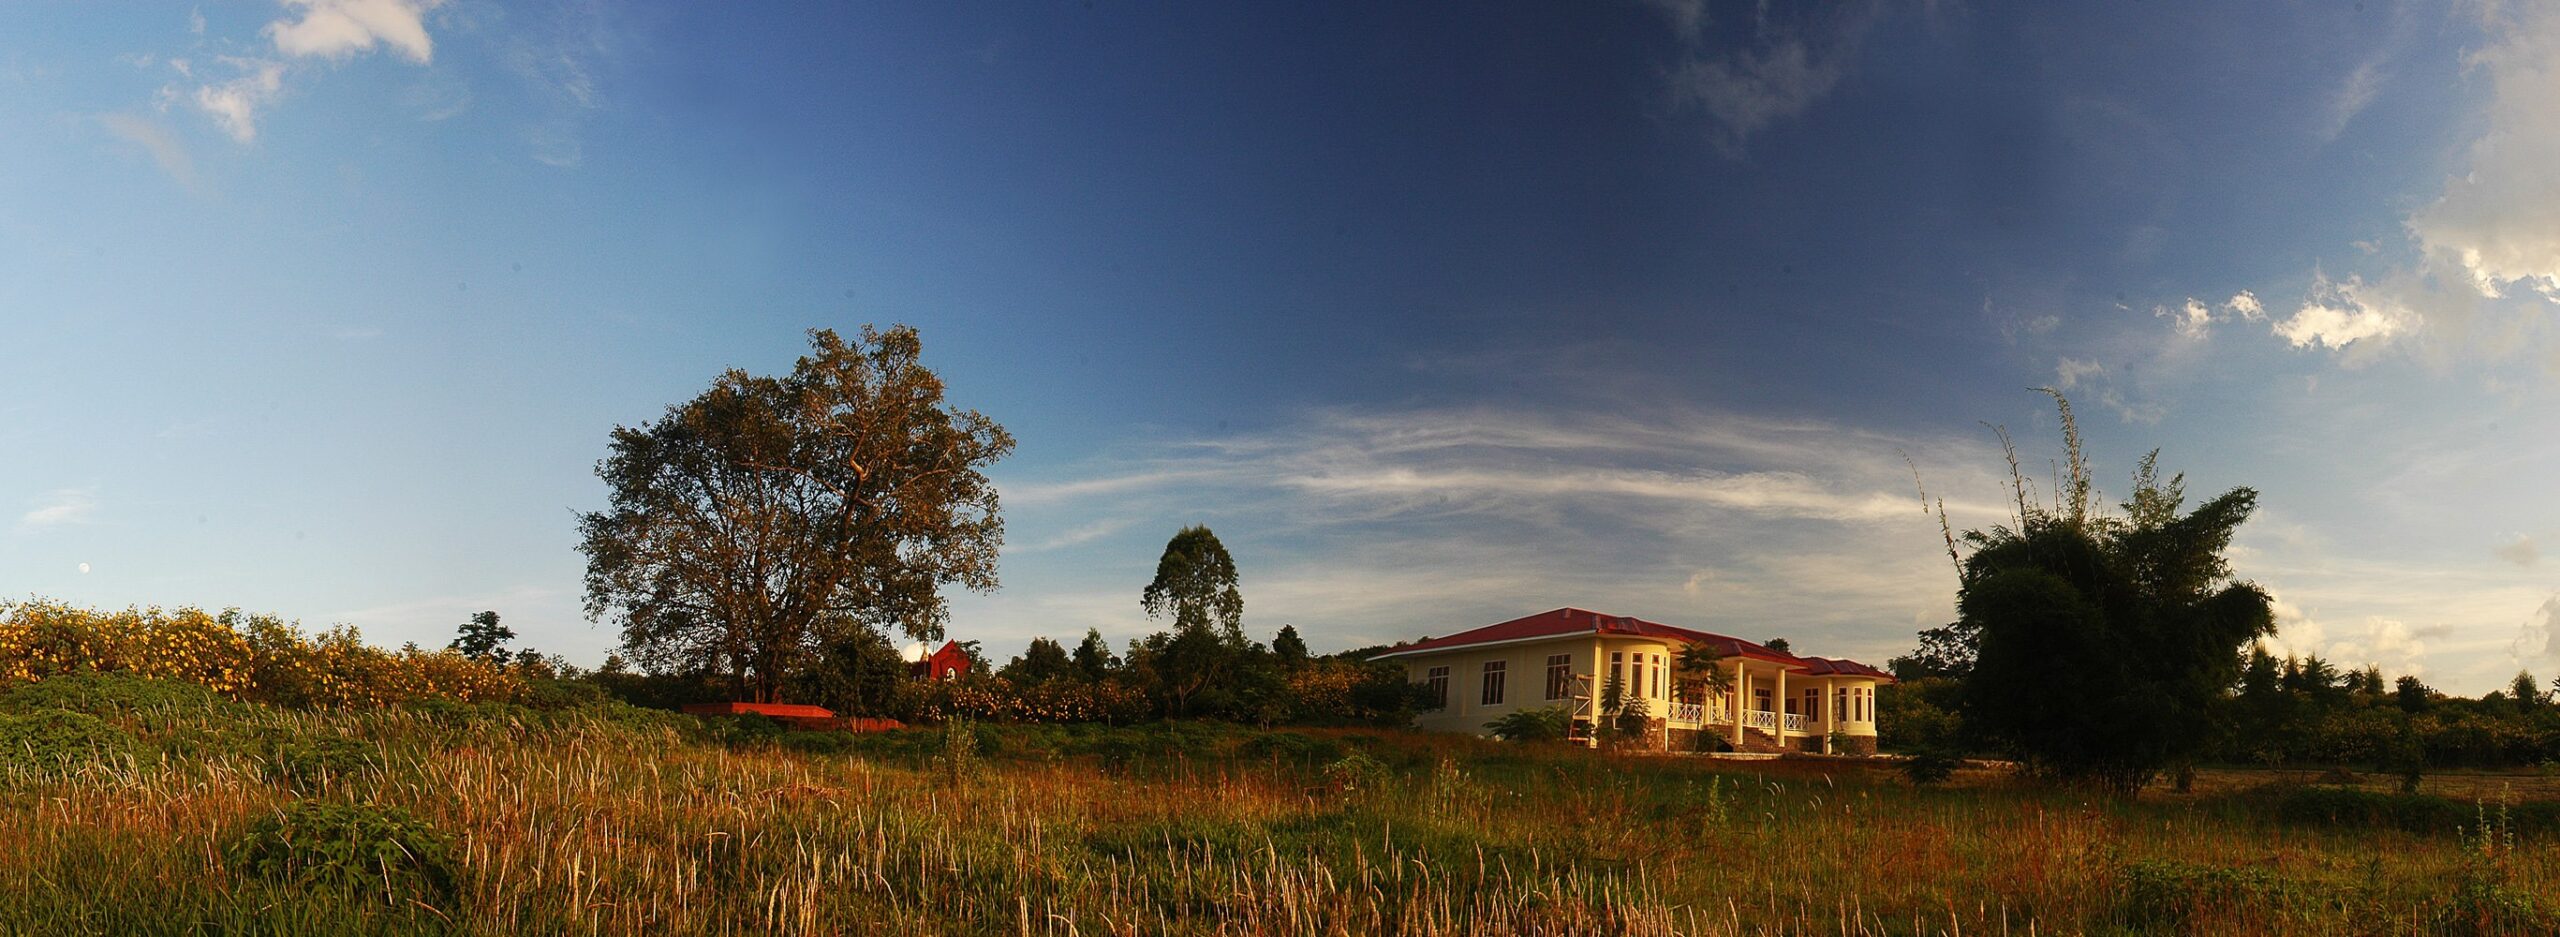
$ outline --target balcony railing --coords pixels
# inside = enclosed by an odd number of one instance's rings
[[[1768,711],[1748,711],[1743,714],[1743,723],[1746,728],[1757,728],[1774,732],[1777,731],[1778,722],[1776,713]]]
[[[1785,731],[1794,732],[1804,732],[1807,727],[1807,717],[1801,714],[1789,713],[1784,715],[1783,722]]]

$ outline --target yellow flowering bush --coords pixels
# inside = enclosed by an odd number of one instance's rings
[[[0,604],[0,688],[72,673],[123,673],[194,684],[232,698],[295,706],[341,708],[384,706],[412,700],[511,701],[523,694],[523,681],[506,667],[445,650],[386,650],[364,643],[356,630],[342,625],[314,635],[268,615],[247,616],[234,609],[215,615],[190,607],[167,612],[157,607],[104,612],[44,600]]]

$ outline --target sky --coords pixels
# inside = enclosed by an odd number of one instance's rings
[[[906,4],[241,0],[0,4],[0,595],[96,605],[234,607],[436,646],[476,610],[498,610],[525,643],[592,664],[617,644],[616,626],[584,615],[575,519],[607,498],[593,471],[613,427],[650,421],[728,368],[786,372],[812,329],[914,324],[954,404],[988,413],[1020,440],[996,466],[1007,539],[996,592],[951,594],[951,634],[1006,658],[1032,636],[1131,638],[1156,629],[1137,601],[1167,538],[1186,523],[1211,525],[1239,564],[1249,632],[1294,625],[1319,652],[1417,638],[1572,604],[1880,663],[1954,615],[1954,576],[1923,488],[1959,530],[2004,519],[2003,426],[2044,491],[2062,447],[2046,385],[2070,395],[2101,491],[2118,498],[2147,450],[2200,498],[2243,485],[2262,495],[2231,560],[2278,601],[2278,651],[2320,654],[2476,695],[2525,669],[2560,677],[2560,548],[2560,5],[2507,2],[2308,4],[1778,3]]]

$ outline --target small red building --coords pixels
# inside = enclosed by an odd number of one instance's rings
[[[955,680],[969,673],[972,665],[967,652],[958,641],[949,641],[939,649],[911,664],[911,674],[915,679],[926,682]]]

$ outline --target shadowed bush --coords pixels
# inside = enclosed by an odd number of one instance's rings
[[[0,773],[48,777],[72,774],[87,766],[131,757],[136,747],[132,736],[93,715],[62,710],[43,709],[19,714],[0,714]]]
[[[231,845],[228,856],[234,872],[291,888],[330,890],[398,905],[415,900],[432,906],[442,904],[455,890],[455,869],[443,837],[403,809],[303,800],[259,820]]]

